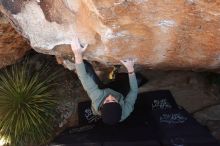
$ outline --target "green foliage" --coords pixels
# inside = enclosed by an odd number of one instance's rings
[[[58,76],[58,72],[50,73],[49,66],[42,66],[38,71],[32,72],[30,64],[29,66],[27,61],[18,65],[18,64],[7,68],[2,71],[0,75],[0,135],[10,141],[11,145],[16,146],[22,146],[36,144],[42,144],[46,143],[50,139],[53,134],[53,120],[55,108],[57,104],[57,101],[53,93],[53,89],[56,84],[55,83]]]

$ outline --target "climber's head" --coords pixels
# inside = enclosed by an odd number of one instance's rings
[[[113,125],[119,122],[121,118],[122,113],[122,109],[120,105],[115,97],[111,95],[110,95],[106,97],[103,103],[101,110],[101,114],[103,122],[110,125]]]

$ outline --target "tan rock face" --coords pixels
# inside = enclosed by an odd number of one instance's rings
[[[8,21],[0,14],[0,68],[5,67],[3,66],[9,65],[14,63],[26,53],[26,51],[30,49],[30,47],[28,44],[21,35],[17,33]]]
[[[218,69],[220,65],[220,1],[216,0],[55,0],[1,0],[1,9],[15,24],[25,37],[29,39],[32,47],[39,52],[55,55],[62,58],[71,58],[73,55],[68,45],[71,41],[71,36],[76,35],[79,37],[82,44],[89,44],[89,47],[84,56],[91,60],[95,60],[105,64],[112,64],[119,63],[120,59],[131,57],[137,58],[138,63],[150,68],[171,69]]]

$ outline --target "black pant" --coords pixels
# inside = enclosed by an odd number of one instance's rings
[[[105,88],[109,88],[114,90],[120,93],[121,93],[125,98],[128,93],[130,89],[128,74],[126,73],[120,73],[116,74],[116,76],[114,80],[114,81],[111,82],[105,85],[101,82],[99,78],[96,74],[92,66],[88,61],[84,60],[84,64],[85,64],[86,71],[91,77],[98,86],[101,89]],[[136,74],[138,85],[139,87],[141,84],[142,76],[138,73],[136,73]]]

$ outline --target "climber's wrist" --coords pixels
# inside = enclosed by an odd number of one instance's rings
[[[82,63],[83,61],[83,59],[82,54],[75,54],[75,63],[78,64]]]
[[[129,68],[127,69],[129,74],[132,74],[134,72],[134,68]]]

